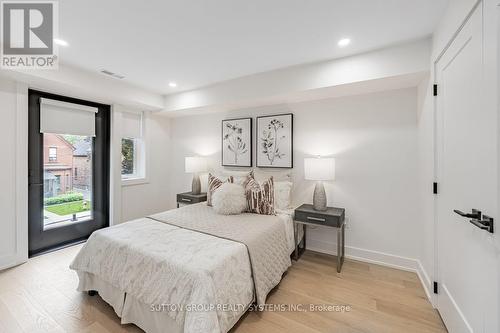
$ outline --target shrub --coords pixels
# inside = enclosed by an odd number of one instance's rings
[[[77,193],[71,192],[73,193],[68,193],[60,195],[54,197],[46,198],[44,200],[44,204],[47,205],[53,205],[60,204],[68,202],[80,201],[83,200],[83,194],[81,193]]]

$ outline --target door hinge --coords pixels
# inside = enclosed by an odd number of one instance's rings
[[[433,182],[433,194],[438,194],[438,184],[437,182]]]
[[[433,96],[437,96],[438,94],[438,86],[439,85],[435,84],[433,86]]]
[[[434,294],[438,294],[438,282],[434,281],[433,284],[433,292]]]

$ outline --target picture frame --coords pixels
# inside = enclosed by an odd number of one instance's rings
[[[253,167],[253,118],[247,117],[249,118],[244,118],[228,119],[222,120],[221,141],[222,145],[221,154],[221,162],[222,166],[235,167]]]
[[[256,166],[263,168],[293,168],[293,114],[290,113],[265,116],[258,116],[256,122]]]

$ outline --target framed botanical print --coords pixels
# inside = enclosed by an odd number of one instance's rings
[[[242,118],[238,119],[228,119],[222,121],[222,166],[252,167],[252,118]]]
[[[293,168],[293,114],[282,114],[278,115],[266,116],[257,117],[257,147],[256,151],[257,163],[257,167],[280,168]]]

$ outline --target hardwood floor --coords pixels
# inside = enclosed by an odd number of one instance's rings
[[[345,305],[351,307],[350,311],[338,312],[313,311],[301,312],[248,312],[231,332],[235,333],[264,332],[302,333],[307,332],[420,332],[446,332],[438,314],[429,303],[416,274],[347,259],[340,274],[335,271],[335,257],[307,251],[298,262],[294,263],[278,287],[269,295],[268,304],[299,304],[308,309],[310,304],[319,305]],[[27,263],[0,273],[0,332],[14,333],[19,332],[79,332],[94,333],[143,332],[134,325],[121,325],[118,316],[99,296],[94,297],[75,291],[78,277],[67,267],[82,245],[78,245],[30,259]]]

